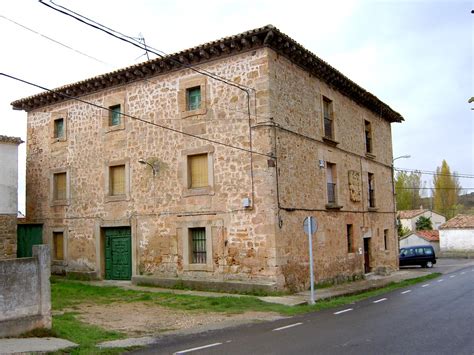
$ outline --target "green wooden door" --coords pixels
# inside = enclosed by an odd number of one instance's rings
[[[30,225],[26,224],[19,224],[17,227],[17,257],[19,258],[32,256],[32,245],[43,244],[42,235],[42,225],[35,224]]]
[[[125,227],[123,228],[109,228],[105,229],[105,278],[113,280],[131,280],[131,231],[129,227]]]

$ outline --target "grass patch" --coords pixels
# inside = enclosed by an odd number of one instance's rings
[[[438,277],[440,273],[434,273],[420,277],[399,282],[393,282],[382,288],[367,291],[352,295],[343,296],[317,301],[316,305],[304,305],[292,307],[264,302],[255,297],[250,296],[234,297],[227,296],[217,297],[208,297],[189,295],[179,295],[171,293],[128,290],[113,286],[95,286],[80,282],[56,278],[52,279],[52,308],[57,311],[65,309],[77,309],[79,304],[107,304],[125,302],[144,302],[174,309],[204,312],[241,313],[248,311],[275,312],[288,316],[337,307],[355,302]],[[126,349],[97,349],[96,344],[100,342],[124,338],[125,334],[106,330],[96,326],[86,324],[76,319],[77,313],[67,312],[53,317],[53,327],[51,333],[79,344],[79,348],[72,350],[72,354],[120,354]]]
[[[66,352],[72,354],[94,354],[98,353],[103,354],[116,354],[120,353],[119,349],[100,349],[96,347],[97,343],[110,340],[114,340],[124,338],[124,334],[117,332],[105,330],[102,328],[84,323],[76,319],[76,314],[71,312],[62,315],[54,316],[52,330],[58,337],[67,339],[79,345],[79,347]]]

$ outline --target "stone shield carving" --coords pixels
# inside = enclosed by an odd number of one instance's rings
[[[354,202],[359,202],[362,200],[361,181],[361,177],[360,172],[350,170],[348,173],[349,188],[350,194],[350,200]]]

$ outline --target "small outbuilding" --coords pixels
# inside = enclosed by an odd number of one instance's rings
[[[439,254],[440,250],[439,241],[439,230],[422,230],[420,231],[413,232],[407,235],[400,238],[400,248],[405,247],[421,245],[431,245],[435,251],[436,254]]]
[[[449,220],[440,227],[440,251],[443,256],[452,257],[474,257],[474,215],[466,215],[460,214]]]

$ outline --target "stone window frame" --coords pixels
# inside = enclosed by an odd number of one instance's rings
[[[374,212],[378,210],[377,204],[376,193],[376,181],[375,174],[371,172],[367,172],[367,203],[368,211],[370,211]],[[373,193],[373,196],[371,196],[371,193]],[[372,202],[372,207],[371,205]]]
[[[330,161],[326,161],[325,164],[326,170],[326,174],[325,178],[326,182],[326,199],[327,203],[325,204],[326,209],[335,209],[339,210],[343,207],[339,204],[339,193],[338,189],[339,189],[338,177],[337,164]],[[334,202],[329,201],[329,183],[334,184]],[[330,168],[332,180],[331,182],[328,181],[328,172]]]
[[[193,116],[204,115],[207,113],[207,80],[205,76],[196,76],[188,78],[182,79],[179,82],[178,99],[177,97],[178,104],[178,108],[181,118],[185,118]],[[193,110],[188,110],[187,99],[187,90],[195,87],[200,87],[201,97],[201,101],[200,108]]]
[[[206,195],[214,195],[214,155],[215,149],[213,145],[207,145],[182,151],[183,163],[182,161],[183,180],[183,186],[184,184],[183,195],[185,197],[191,196]],[[193,188],[190,187],[191,181],[191,174],[188,157],[195,155],[199,155],[201,154],[207,154],[208,158],[208,186],[205,187]]]
[[[68,241],[67,234],[67,228],[63,227],[52,227],[51,230],[50,248],[51,252],[51,260],[52,264],[57,265],[61,265],[66,266],[67,264],[68,257],[67,252],[67,239]],[[63,233],[63,260],[54,259],[54,252],[55,248],[54,243],[54,233]]]
[[[55,169],[50,170],[50,205],[53,206],[62,206],[69,205],[70,203],[70,173],[68,168],[59,168]],[[61,173],[66,173],[66,199],[56,199],[54,198],[55,194],[55,188],[54,177],[56,174],[60,174]]]
[[[365,154],[367,158],[371,159],[375,159],[377,157],[374,153],[374,146],[373,131],[372,122],[367,119],[364,119],[364,136]],[[368,149],[367,140],[367,136],[369,136],[370,142],[370,149]]]
[[[126,116],[121,115],[121,119],[120,124],[111,126],[110,123],[111,115],[111,111],[109,110],[102,109],[102,113],[103,129],[104,133],[106,133],[125,130],[126,126],[125,121],[126,123]],[[113,94],[105,96],[103,106],[109,109],[115,106],[120,105],[122,113],[127,113],[128,109],[126,105],[126,92],[121,93]]]
[[[384,249],[386,252],[390,250],[389,247],[389,237],[390,237],[389,233],[390,233],[388,228],[384,229],[383,230],[383,235]]]
[[[322,94],[320,97],[321,112],[322,132],[322,138],[324,142],[332,146],[336,146],[340,143],[335,139],[337,138],[336,119],[336,105],[334,100],[328,96]],[[330,116],[332,124],[332,137],[326,136],[325,131],[325,126],[324,105],[325,100],[330,103]]]
[[[355,245],[354,230],[354,226],[352,223],[348,223],[347,225],[346,223],[346,239],[347,253],[350,254],[354,254],[355,252]]]
[[[194,221],[182,222],[180,230],[180,236],[182,244],[182,249],[183,271],[202,271],[213,272],[214,270],[212,243],[212,227],[216,226],[216,221],[212,220],[198,220]],[[206,238],[206,263],[200,264],[192,263],[191,228],[205,228]]]
[[[106,161],[105,165],[105,170],[104,174],[105,178],[104,180],[105,202],[126,201],[130,200],[130,183],[131,179],[130,172],[130,163],[129,159],[123,159],[119,160]],[[111,195],[110,182],[110,168],[115,166],[119,166],[124,164],[125,168],[125,194],[119,195]]]
[[[64,142],[67,141],[67,137],[68,117],[68,111],[66,110],[59,110],[61,111],[56,111],[51,113],[51,120],[49,129],[50,133],[50,140],[52,144],[60,142]],[[64,133],[63,137],[59,137],[59,138],[55,136],[55,122],[59,119],[63,119],[63,129]]]

